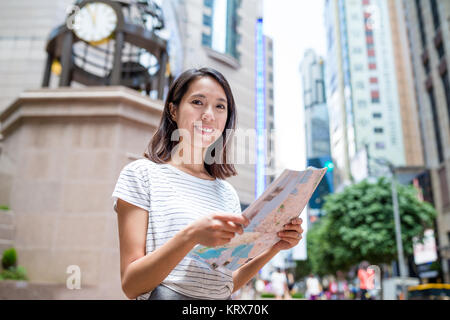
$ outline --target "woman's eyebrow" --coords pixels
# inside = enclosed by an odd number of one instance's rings
[[[190,97],[199,97],[205,99],[207,99],[205,95],[201,94],[194,94]],[[223,98],[219,98],[216,100],[221,101],[227,103],[227,100]]]

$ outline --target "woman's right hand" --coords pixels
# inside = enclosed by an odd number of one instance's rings
[[[229,213],[214,213],[197,220],[188,226],[192,239],[195,244],[200,244],[205,246],[212,247],[223,245],[229,242],[234,237],[236,233],[243,234],[243,229],[242,225],[246,227],[249,223],[249,220],[241,214]]]

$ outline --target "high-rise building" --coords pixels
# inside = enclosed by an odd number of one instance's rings
[[[341,53],[344,47],[342,39],[346,37],[346,33],[341,31],[341,25],[338,2],[329,0],[325,2],[325,17],[327,41],[327,47],[325,75],[325,85],[326,91],[330,130],[330,147],[334,165],[335,186],[337,190],[350,183],[351,179],[349,154],[348,150],[349,146],[349,140],[347,126],[347,115],[352,116],[351,112],[347,112],[344,97],[344,66]]]
[[[449,267],[450,255],[450,121],[450,2],[435,0],[416,0],[414,1],[398,1],[397,6],[404,11],[409,39],[410,53],[414,74],[414,82],[419,112],[426,168],[431,172],[432,197],[434,204],[438,212],[437,223],[438,242],[445,282],[450,282]]]
[[[275,146],[274,111],[274,62],[273,39],[264,35],[265,68],[265,87],[266,85],[265,97],[266,121],[265,119],[267,137],[266,138],[267,143],[266,148],[266,155],[267,153],[265,169],[266,168],[265,176],[266,174],[266,185],[268,185],[275,179],[277,174],[276,169]]]
[[[327,52],[327,101],[330,115],[331,152],[336,165],[336,187],[350,183],[363,170],[367,171],[364,176],[376,176],[386,174],[386,169],[373,160],[383,158],[397,166],[422,165],[421,148],[417,118],[417,111],[414,105],[414,98],[411,94],[411,83],[408,79],[409,66],[405,63],[404,48],[399,41],[406,41],[403,34],[392,34],[399,28],[392,13],[389,9],[389,0],[372,0],[338,1],[327,0],[325,8],[328,47]],[[366,152],[369,160],[365,169],[358,165],[361,161],[360,152]]]
[[[300,68],[302,80],[303,94],[303,102],[305,110],[305,133],[307,166],[321,167],[328,166],[329,169],[313,194],[308,205],[308,213],[311,223],[320,215],[324,197],[328,194],[333,191],[333,172],[331,164],[332,162],[330,150],[329,121],[326,100],[324,74],[324,60],[316,55],[315,51],[310,49],[305,52]]]

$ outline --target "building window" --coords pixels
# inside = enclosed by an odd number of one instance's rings
[[[371,84],[375,84],[378,83],[378,78],[376,77],[370,77],[370,82]]]
[[[384,150],[385,148],[385,143],[383,142],[376,142],[375,147],[377,150]]]
[[[429,96],[432,114],[434,126],[435,137],[439,163],[440,163],[444,160],[441,138],[439,120],[437,112],[436,104],[434,94],[434,90],[431,88],[428,92]]]
[[[423,64],[424,66],[426,75],[428,75],[429,74],[431,70],[430,67],[430,63],[428,58]]]
[[[441,42],[439,46],[437,48],[439,58],[442,58],[445,54],[444,44]]]
[[[383,133],[384,129],[383,131],[383,128],[379,127],[375,128],[374,129],[374,133]]]
[[[371,93],[371,97],[372,103],[379,103],[380,101],[379,91],[372,91]]]
[[[417,16],[418,16],[419,26],[422,44],[423,48],[427,47],[426,46],[426,36],[423,18],[422,13],[421,0],[415,0],[416,4]]]
[[[376,70],[377,66],[376,67],[376,63],[369,63],[369,69],[372,70]]]
[[[430,0],[431,7],[432,11],[433,21],[435,29],[435,30],[439,28],[440,25],[439,10],[437,3],[437,0]]]
[[[444,166],[438,170],[438,174],[439,176],[441,193],[442,201],[442,205],[444,208],[450,205],[450,199],[449,192],[450,192],[447,179],[446,174],[445,166]]]
[[[442,75],[442,80],[444,88],[444,90],[446,98],[447,106],[447,110],[449,119],[450,121],[450,89],[449,76],[448,72],[447,72]]]
[[[209,47],[217,52],[230,55],[237,59],[239,58],[239,54],[237,50],[237,46],[240,41],[240,36],[237,31],[237,27],[239,19],[237,11],[241,1],[239,0],[204,0],[204,6],[211,9],[211,16],[203,15],[203,25],[210,28],[211,32],[208,34],[202,33],[202,44]]]
[[[382,114],[380,113],[373,113],[373,118],[376,119],[381,119],[382,118]]]
[[[203,14],[203,25],[210,27],[212,27],[212,17],[209,15]]]

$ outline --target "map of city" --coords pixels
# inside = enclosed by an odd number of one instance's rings
[[[265,192],[242,213],[245,216],[249,219],[250,223],[244,230],[243,235],[236,235],[230,242],[225,245],[217,247],[209,247],[198,245],[189,252],[188,256],[204,263],[213,269],[223,267],[233,271],[235,270],[278,242],[281,239],[276,235],[283,227],[287,223],[292,219],[299,216],[326,172],[326,168],[320,169],[309,167],[303,171],[297,171],[285,169],[281,175],[269,185]]]

